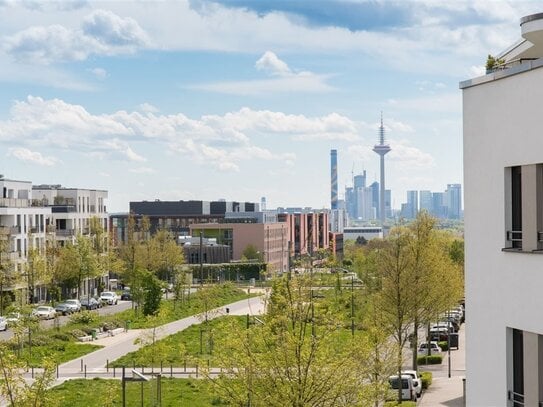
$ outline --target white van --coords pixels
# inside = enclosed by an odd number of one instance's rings
[[[416,402],[417,398],[416,392],[412,376],[405,374],[401,374],[402,390],[402,400],[412,401]],[[399,384],[398,375],[394,375],[389,377],[390,390],[387,399],[392,400],[397,400],[397,396],[398,388]]]

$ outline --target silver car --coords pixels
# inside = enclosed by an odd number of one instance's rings
[[[39,318],[40,319],[51,319],[55,318],[56,314],[56,312],[54,308],[49,306],[39,306],[33,310],[31,315]]]

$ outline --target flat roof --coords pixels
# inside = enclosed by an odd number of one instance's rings
[[[480,77],[473,78],[459,83],[459,88],[462,89],[480,85],[512,76],[543,67],[543,58],[541,58],[536,60],[526,61],[520,64],[507,69],[499,70]]]

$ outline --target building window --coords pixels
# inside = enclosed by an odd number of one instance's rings
[[[524,406],[524,345],[523,330],[511,329],[512,338],[510,343],[512,355],[512,361],[510,374],[512,389],[510,388],[508,392],[508,398],[513,407],[520,407]]]

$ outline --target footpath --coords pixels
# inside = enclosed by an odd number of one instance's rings
[[[432,383],[428,390],[424,391],[422,396],[417,405],[424,407],[437,407],[441,406],[450,407],[464,407],[464,384],[463,380],[466,374],[465,351],[465,330],[466,324],[462,324],[459,333],[459,350],[452,349],[450,355],[451,355],[450,366],[451,377],[449,378],[448,352],[443,352],[443,363],[439,365],[420,366],[419,370],[432,372],[433,376]]]
[[[81,357],[58,366],[58,382],[81,374],[83,367],[87,373],[99,372],[103,372],[108,362],[110,362],[138,349],[141,345],[134,341],[152,330],[133,329],[121,334],[96,340],[91,343],[105,347]],[[226,314],[226,308],[229,308],[229,314],[234,315],[260,315],[264,313],[264,308],[263,297],[261,296],[242,300],[208,311],[208,319],[213,319],[222,316]],[[156,339],[160,339],[183,330],[194,324],[200,324],[202,321],[202,314],[175,321],[161,326],[156,329]]]

